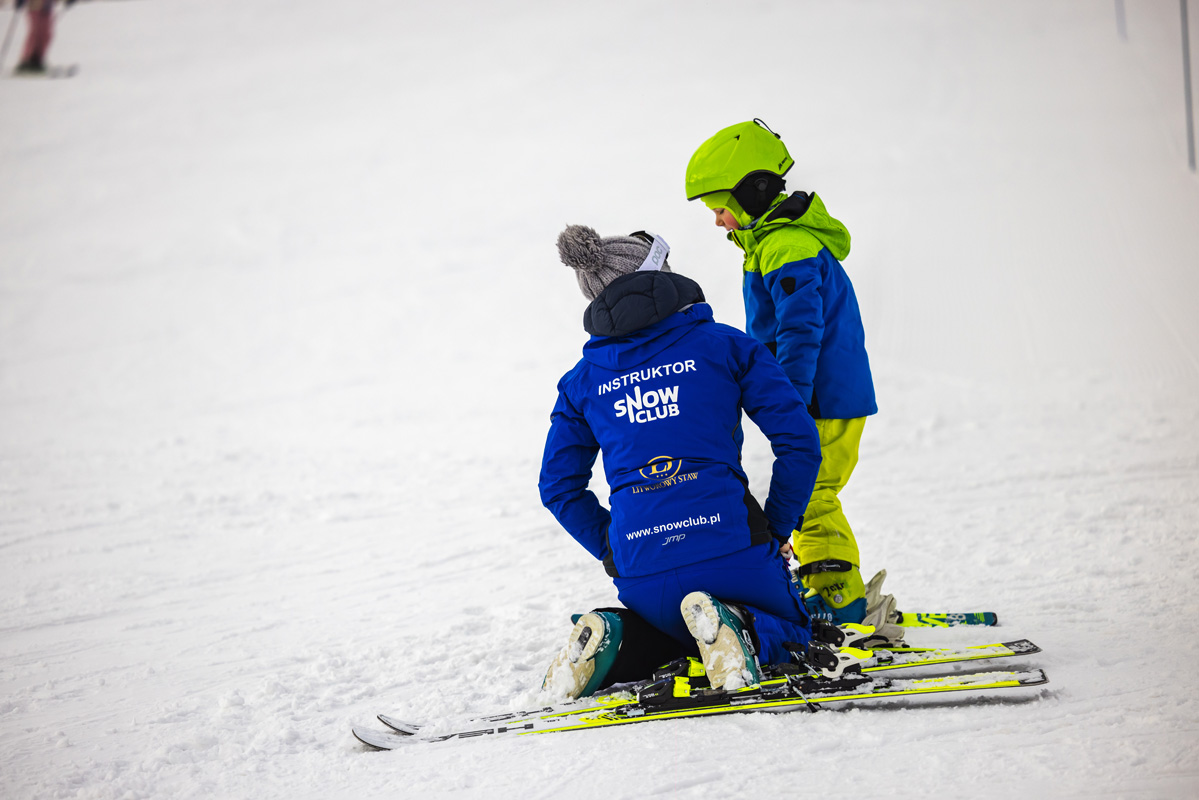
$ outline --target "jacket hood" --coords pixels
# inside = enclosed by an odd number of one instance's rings
[[[584,329],[593,336],[584,346],[583,357],[588,361],[609,369],[625,369],[642,363],[682,337],[692,326],[712,319],[711,309],[705,304],[702,290],[696,282],[677,273],[637,272],[619,278],[611,283],[588,307],[584,314]]]
[[[732,232],[729,236],[747,253],[752,252],[765,237],[787,225],[793,225],[804,229],[812,235],[838,260],[844,260],[850,252],[851,237],[846,227],[829,214],[823,202],[815,193],[796,192],[788,196],[781,196],[767,213],[751,226]]]
[[[584,331],[596,336],[617,337],[626,335],[662,320],[687,305],[705,300],[702,290],[696,282],[679,274],[654,271],[643,271],[621,276],[608,285],[585,310],[583,320]]]

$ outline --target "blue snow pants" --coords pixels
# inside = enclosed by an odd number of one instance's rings
[[[680,613],[681,600],[692,591],[705,591],[717,599],[744,606],[753,616],[753,626],[760,644],[759,660],[763,664],[788,662],[791,658],[783,642],[792,642],[803,645],[811,639],[810,621],[798,589],[791,581],[787,563],[778,553],[778,544],[772,541],[721,557],[650,575],[633,578],[613,578],[621,603],[679,642],[689,654],[698,655],[698,649]]]

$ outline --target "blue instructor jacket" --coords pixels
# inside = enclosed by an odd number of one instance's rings
[[[587,309],[583,327],[592,334],[577,365],[561,379],[544,452],[539,487],[542,501],[568,532],[615,576],[639,577],[721,556],[776,538],[781,545],[799,525],[812,491],[821,459],[818,433],[803,401],[775,359],[763,345],[737,329],[715,322],[698,284],[683,276],[666,272],[637,272],[614,280]],[[775,456],[770,487],[764,510],[751,495],[740,461],[740,417],[743,409],[770,441]],[[597,454],[602,450],[611,511],[588,489]]]

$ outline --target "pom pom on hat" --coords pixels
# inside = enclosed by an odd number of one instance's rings
[[[624,236],[602,238],[592,227],[581,225],[570,225],[558,236],[557,245],[562,263],[574,270],[581,290],[589,300],[594,300],[606,286],[618,277],[637,271],[650,252],[650,244],[639,238]],[[663,265],[663,271],[669,271],[669,266]]]
[[[602,239],[592,227],[581,225],[570,225],[558,236],[557,245],[562,262],[573,269],[591,273],[599,272],[603,265]]]

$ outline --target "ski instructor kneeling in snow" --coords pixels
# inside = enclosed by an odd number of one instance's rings
[[[788,571],[789,537],[800,525],[821,461],[819,436],[802,400],[775,359],[763,345],[737,329],[716,322],[697,282],[669,270],[666,242],[648,233],[602,238],[590,227],[571,225],[558,238],[559,253],[590,302],[582,322],[591,337],[578,364],[560,380],[539,481],[541,499],[567,531],[607,568],[625,608],[601,609],[582,615],[546,675],[544,690],[560,696],[583,697],[616,683],[646,678],[656,666],[682,655],[700,655],[711,686],[731,690],[760,682],[760,664],[790,661],[786,643],[806,644],[811,637],[810,620]],[[750,492],[740,460],[742,409],[769,439],[776,458],[764,511]],[[602,451],[612,510],[605,509],[588,487],[598,452]]]

